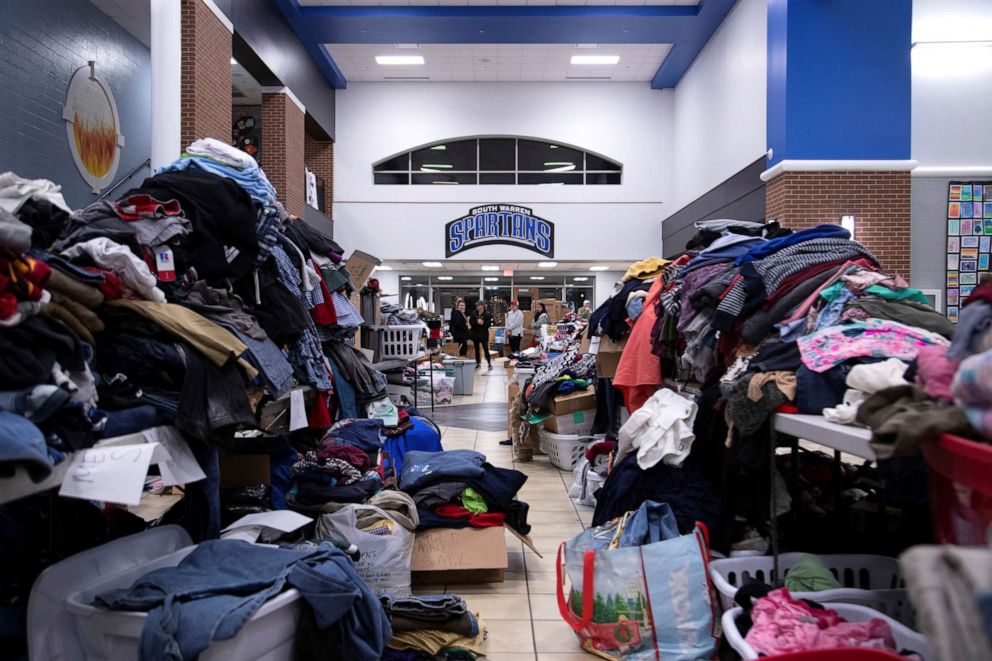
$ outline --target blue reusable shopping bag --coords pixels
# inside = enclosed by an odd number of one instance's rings
[[[559,548],[557,568],[559,609],[562,616],[578,635],[585,650],[607,659],[681,661],[709,659],[715,655],[717,641],[717,620],[707,567],[709,554],[706,528],[700,522],[691,534],[681,535],[668,503],[646,501],[637,511],[598,527],[586,530]],[[562,560],[572,588],[566,598],[562,570]]]

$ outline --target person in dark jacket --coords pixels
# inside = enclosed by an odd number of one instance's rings
[[[459,356],[463,357],[467,356],[468,350],[469,329],[467,317],[465,311],[465,303],[463,299],[458,299],[449,319],[449,328],[452,335],[453,341],[459,344]]]
[[[469,320],[470,336],[475,347],[476,363],[476,369],[480,369],[482,355],[484,352],[487,363],[489,372],[492,370],[491,358],[488,350],[489,330],[492,325],[492,316],[486,309],[485,303],[480,300],[476,305],[475,311],[470,315]]]

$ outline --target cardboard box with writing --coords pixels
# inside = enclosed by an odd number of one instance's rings
[[[555,416],[562,416],[576,411],[583,410],[596,409],[596,395],[593,389],[591,388],[585,390],[577,391],[564,395],[557,395],[554,399],[552,403],[550,412]]]
[[[345,267],[351,278],[352,285],[356,291],[356,295],[363,288],[371,275],[375,267],[381,264],[381,260],[373,256],[356,249],[346,262]],[[360,299],[356,307],[360,310]],[[356,299],[353,296],[352,303],[354,304]]]
[[[411,566],[413,582],[417,584],[440,583],[461,583],[502,582],[508,565],[507,549],[503,527],[453,529],[437,528],[418,532],[415,539]]]
[[[600,340],[599,350],[597,354],[597,374],[599,378],[611,378],[615,377],[617,368],[624,348],[627,342],[627,337],[623,338],[620,342],[616,342],[605,336]]]
[[[544,422],[545,428],[554,433],[561,434],[587,434],[591,432],[596,412],[596,397],[593,389],[556,396],[551,405],[552,416]]]

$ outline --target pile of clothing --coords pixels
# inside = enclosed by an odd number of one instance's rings
[[[614,378],[600,389],[608,400],[617,392],[634,418],[620,440],[621,455],[636,448],[643,471],[670,472],[656,463],[665,456],[707,480],[706,490],[722,495],[725,523],[739,515],[753,522],[767,522],[771,465],[768,426],[774,412],[825,413],[840,422],[869,424],[875,432],[873,441],[881,457],[912,454],[923,437],[943,431],[965,433],[969,420],[951,404],[950,379],[956,371],[947,352],[954,329],[947,319],[930,307],[924,295],[901,278],[884,272],[875,256],[838,225],[825,225],[794,232],[775,223],[720,220],[702,221],[684,251],[666,260],[650,260],[653,270],[636,263],[617,286],[615,295],[595,312],[589,327],[605,341],[624,342]],[[681,476],[665,476],[651,495],[656,501],[678,496],[661,491],[661,484],[681,484]],[[623,494],[606,493],[599,501],[625,500]],[[646,289],[643,304],[633,302],[632,294]],[[694,417],[696,408],[719,414]]]
[[[148,661],[197,658],[212,642],[234,638],[267,600],[289,587],[298,588],[305,609],[295,637],[298,658],[317,659],[329,649],[338,650],[341,658],[373,660],[379,659],[392,635],[389,619],[381,604],[355,570],[350,558],[332,544],[268,547],[235,540],[212,540],[201,543],[176,566],[154,570],[137,579],[132,586],[96,595],[95,605],[113,610],[148,612],[140,638],[139,658]]]
[[[293,487],[286,501],[296,509],[318,508],[329,502],[364,502],[382,487],[382,477],[372,466],[372,460],[367,452],[348,444],[337,444],[335,437],[327,436],[321,442],[318,448],[303,453],[292,469]]]
[[[463,598],[450,594],[391,597],[380,593],[381,603],[391,622],[393,634],[381,659],[393,661],[411,661],[423,659],[441,659],[445,661],[471,661],[484,654],[485,628],[477,613],[472,613]]]
[[[422,325],[417,310],[407,309],[398,304],[393,303],[384,302],[380,304],[380,310],[387,326],[399,326]]]
[[[886,620],[878,618],[855,622],[848,622],[835,611],[804,600],[793,599],[787,588],[780,588],[754,600],[744,600],[745,615],[737,619],[737,627],[745,636],[745,640],[758,655],[773,656],[816,650],[859,647],[897,652],[897,647],[890,626]]]
[[[440,452],[410,451],[406,453],[399,485],[401,490],[411,495],[416,503],[420,522],[419,529],[508,526],[525,536],[531,530],[527,520],[529,507],[527,503],[516,499],[517,493],[526,481],[527,475],[515,470],[495,467],[487,462],[483,454],[470,450],[453,450]]]

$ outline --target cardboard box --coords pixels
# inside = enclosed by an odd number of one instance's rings
[[[563,416],[577,411],[590,409],[595,410],[597,406],[595,393],[593,388],[582,391],[578,391],[565,395],[559,395],[555,397],[552,403],[550,413],[555,416]]]
[[[352,285],[356,291],[351,302],[355,304],[357,295],[367,282],[373,271],[374,267],[381,264],[381,260],[373,256],[356,249],[345,263],[345,267],[351,277]],[[356,305],[357,309],[361,310],[360,299]],[[367,323],[371,322],[373,320],[368,320]]]
[[[580,353],[585,354],[589,353],[591,348],[591,340],[588,336],[586,336],[581,339],[579,351]]]
[[[627,337],[623,338],[619,343],[614,341],[609,338],[604,336],[600,342],[599,351],[597,355],[597,374],[599,378],[612,378],[616,375],[616,371],[624,348],[627,342]]]
[[[504,527],[454,529],[438,528],[417,532],[412,553],[411,569],[413,583],[420,584],[502,582],[508,565]]]
[[[596,413],[596,408],[591,409],[577,410],[570,413],[551,417],[544,421],[544,425],[547,430],[557,434],[587,434],[591,433]]]
[[[460,345],[455,342],[447,342],[443,345],[442,352],[451,356],[459,357],[459,349]]]
[[[515,363],[511,360],[507,360],[505,364],[505,368],[508,380],[514,380]]]
[[[534,312],[530,310],[524,310],[523,313],[524,318],[523,321],[523,325],[526,333],[527,329],[531,329],[533,324],[534,318]]]
[[[541,299],[536,303],[544,304],[551,322],[554,323],[560,321],[563,317],[565,313],[565,306],[559,301],[555,299]],[[537,305],[532,306],[536,309]]]
[[[513,430],[516,422],[510,414],[511,409],[514,401],[519,395],[520,391],[520,385],[515,381],[511,381],[508,386],[507,399],[508,416],[507,420],[508,424],[507,431],[507,438],[513,438]]]

